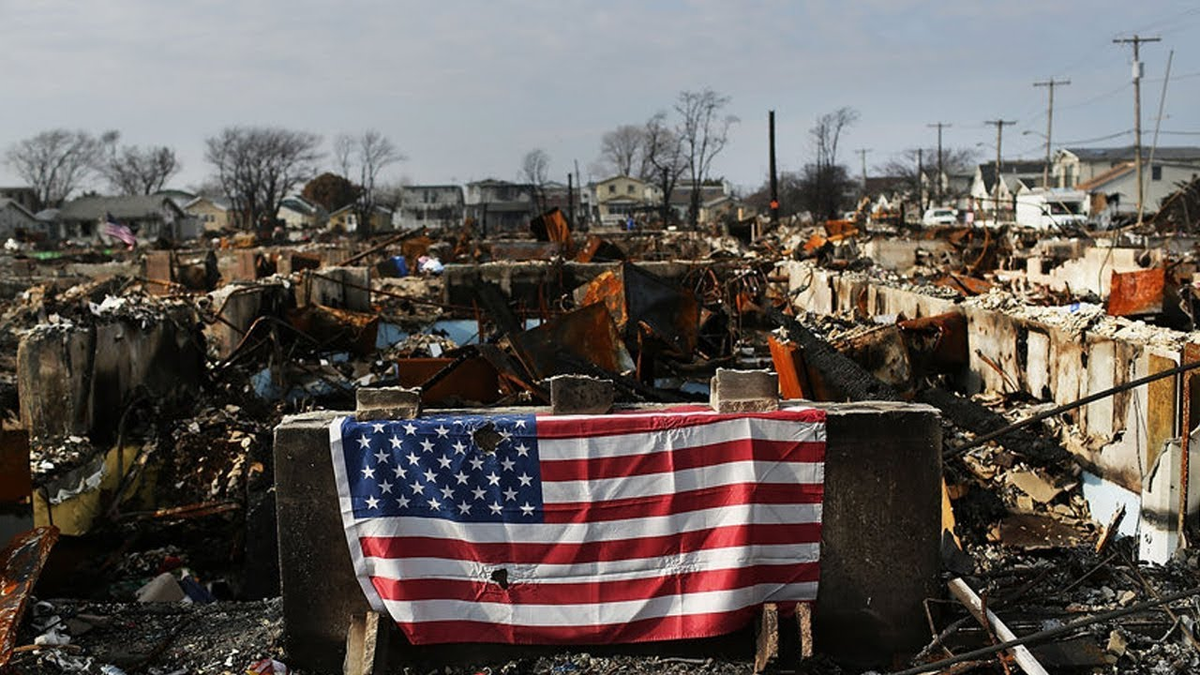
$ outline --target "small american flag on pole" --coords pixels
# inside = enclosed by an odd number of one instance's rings
[[[742,628],[762,604],[813,601],[817,588],[825,448],[825,413],[812,408],[789,408],[769,413],[717,414],[705,408],[587,416],[501,414],[371,422],[338,417],[330,427],[332,456],[350,553],[363,589],[376,611],[389,613],[412,643],[485,642],[536,644],[620,643],[713,636]]]

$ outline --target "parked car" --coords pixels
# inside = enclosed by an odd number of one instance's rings
[[[925,211],[922,220],[923,226],[952,225],[958,223],[958,213],[956,209],[950,208],[930,208]]]

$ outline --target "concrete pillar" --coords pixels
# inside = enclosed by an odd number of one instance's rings
[[[941,513],[941,433],[936,410],[924,405],[874,402],[827,405],[827,445],[820,587],[813,615],[818,651],[853,666],[889,666],[898,655],[916,653],[928,639],[921,600],[944,594],[939,584]],[[320,671],[336,671],[343,664],[347,625],[370,610],[356,581],[347,549],[330,456],[328,424],[337,413],[319,412],[290,416],[275,430],[275,455],[281,585],[289,666]],[[461,657],[462,649],[420,649],[398,653]],[[692,641],[687,649],[702,653],[706,643]]]
[[[95,331],[84,328],[48,327],[37,329],[22,338],[17,351],[17,377],[22,425],[33,438],[56,435],[86,435],[91,426],[91,379],[95,342]]]

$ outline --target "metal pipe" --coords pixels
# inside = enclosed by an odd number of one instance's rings
[[[1195,361],[1166,370],[1093,394],[1073,402],[1050,409],[983,435],[957,447],[946,450],[943,454],[943,458],[951,458],[1009,433],[1062,413],[1134,388],[1138,386],[1200,368],[1200,361]]]

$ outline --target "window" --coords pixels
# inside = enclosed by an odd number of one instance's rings
[[[615,184],[610,184],[608,187],[608,193],[611,194],[615,194],[616,192],[616,188]]]
[[[1162,180],[1162,165],[1153,165],[1151,169],[1151,180],[1157,181]]]
[[[631,185],[627,185],[627,194],[633,194],[635,189],[634,185],[630,184]]]

